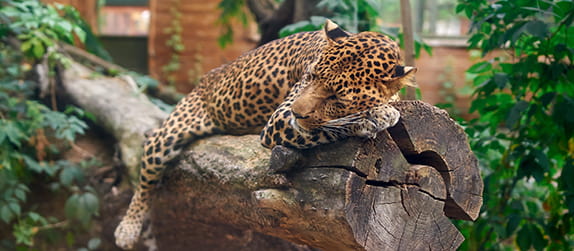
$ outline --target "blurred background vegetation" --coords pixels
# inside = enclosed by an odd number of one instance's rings
[[[58,247],[88,250],[105,249],[106,229],[98,226],[106,192],[120,181],[100,178],[102,166],[114,166],[109,157],[87,153],[77,141],[99,129],[90,114],[57,98],[54,79],[39,79],[34,72],[47,71],[56,74],[54,66],[68,66],[68,57],[56,49],[60,43],[74,44],[108,61],[117,63],[134,75],[142,91],[161,99],[172,104],[178,95],[159,95],[163,93],[184,93],[192,89],[202,74],[234,58],[257,45],[295,32],[319,29],[325,18],[330,18],[348,30],[355,32],[367,30],[382,32],[402,41],[400,1],[386,0],[165,0],[84,0],[0,0],[0,131],[0,250],[51,250]],[[574,243],[574,73],[572,65],[574,52],[574,3],[569,0],[411,0],[415,37],[417,80],[421,88],[422,100],[444,108],[465,127],[473,151],[478,157],[485,185],[483,210],[476,222],[455,222],[466,238],[460,250],[573,250]],[[119,72],[102,69],[101,74],[113,75]]]

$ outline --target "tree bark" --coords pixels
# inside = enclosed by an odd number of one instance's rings
[[[482,186],[476,159],[470,150],[463,130],[443,111],[418,101],[402,101],[393,104],[403,115],[398,125],[381,133],[373,140],[352,139],[303,151],[296,151],[279,146],[270,151],[260,146],[257,136],[219,136],[197,141],[166,171],[162,186],[155,192],[151,220],[160,250],[177,250],[192,246],[206,250],[413,250],[427,249],[454,250],[462,243],[463,237],[448,218],[471,220],[476,219],[482,202]]]

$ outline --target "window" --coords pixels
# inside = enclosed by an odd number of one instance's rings
[[[150,13],[147,0],[107,0],[100,13],[101,18],[100,23],[100,34],[108,36],[147,36],[148,34],[150,18]]]

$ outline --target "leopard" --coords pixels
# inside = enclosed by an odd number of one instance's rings
[[[295,149],[306,149],[351,137],[374,138],[379,132],[395,125],[401,116],[388,102],[397,100],[397,95],[404,86],[417,86],[413,76],[417,68],[403,64],[398,44],[386,35],[370,31],[350,33],[328,19],[320,30],[297,33],[272,41],[245,53],[233,61],[212,70],[204,75],[197,86],[180,101],[159,128],[152,131],[143,144],[144,149],[140,170],[139,183],[125,214],[115,231],[116,245],[124,249],[132,249],[138,240],[144,220],[150,211],[151,193],[160,181],[167,162],[173,159],[188,145],[197,139],[217,134],[239,135],[260,133],[261,144],[268,149],[278,145]]]

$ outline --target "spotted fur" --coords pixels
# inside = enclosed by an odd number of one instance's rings
[[[125,249],[132,248],[139,237],[143,220],[149,210],[150,200],[149,192],[156,186],[166,163],[179,153],[184,146],[200,137],[221,133],[232,134],[260,133],[262,144],[269,148],[279,145],[302,149],[333,142],[350,136],[373,137],[380,131],[396,124],[400,116],[397,110],[387,104],[404,85],[413,85],[412,76],[417,69],[402,65],[398,45],[386,36],[372,32],[351,34],[341,29],[329,20],[321,31],[299,33],[271,42],[244,54],[234,61],[211,71],[202,78],[198,87],[181,100],[160,128],[156,129],[145,143],[140,173],[140,182],[126,214],[115,232],[116,244]]]

